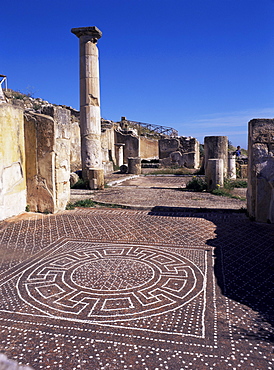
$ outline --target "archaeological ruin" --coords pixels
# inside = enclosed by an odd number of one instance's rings
[[[97,42],[103,34],[97,27],[83,27],[70,30],[79,38],[80,60],[80,112],[71,107],[55,105],[38,98],[34,98],[12,90],[3,89],[0,82],[0,123],[1,127],[0,138],[0,220],[22,213],[26,209],[33,212],[54,213],[64,210],[70,199],[71,172],[81,174],[89,189],[103,189],[105,184],[105,176],[120,168],[122,172],[140,175],[142,166],[151,164],[163,167],[180,167],[204,171],[208,192],[223,186],[226,179],[246,178],[248,173],[248,198],[247,207],[249,215],[257,221],[274,223],[273,150],[274,145],[273,140],[274,125],[273,120],[256,119],[249,123],[249,160],[236,160],[235,153],[229,149],[227,136],[206,136],[202,145],[193,137],[179,136],[177,131],[172,128],[132,121],[122,116],[119,123],[101,118],[100,104],[98,53]],[[1,75],[4,82],[7,76]]]

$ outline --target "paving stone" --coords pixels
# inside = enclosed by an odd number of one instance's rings
[[[244,214],[231,211],[208,212],[204,210],[199,212],[188,211],[180,212],[170,208],[168,212],[158,211],[156,207],[148,211],[99,208],[93,209],[78,208],[53,215],[26,214],[0,223],[0,323],[0,352],[21,364],[37,369],[149,369],[273,369],[274,361],[272,353],[274,333],[273,328],[273,250],[274,230],[273,225],[251,222]]]

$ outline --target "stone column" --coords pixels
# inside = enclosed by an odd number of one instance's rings
[[[117,143],[116,145],[115,143],[116,149],[116,158],[117,164],[119,167],[123,165],[124,158],[123,153],[123,149],[125,145],[124,143]]]
[[[209,159],[223,159],[223,169],[224,177],[227,177],[227,173],[228,151],[228,140],[227,136],[209,136],[204,138],[204,145],[205,167],[205,171],[207,168],[207,164]]]
[[[209,159],[207,165],[205,176],[206,176],[207,186],[208,190],[211,191],[217,188],[219,187],[217,186],[223,187],[224,183],[223,166],[223,159]]]
[[[136,174],[137,175],[141,174],[141,158],[139,157],[129,157],[128,160],[128,173],[132,174]]]
[[[74,28],[70,31],[79,38],[80,44],[80,118],[81,140],[81,150],[83,177],[85,180],[90,179],[89,170],[91,167],[93,172],[97,170],[101,173],[102,169],[101,136],[100,98],[99,87],[99,72],[98,57],[97,40],[102,37],[102,33],[98,28],[93,26],[94,27]],[[97,179],[103,177],[101,175],[96,177]],[[101,184],[98,184],[100,189]]]
[[[236,156],[231,152],[229,152],[228,155],[228,167],[227,174],[229,179],[236,179]]]

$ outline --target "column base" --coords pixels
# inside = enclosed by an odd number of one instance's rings
[[[89,168],[88,171],[88,178],[89,188],[92,190],[103,190],[104,188],[104,170],[102,169]]]

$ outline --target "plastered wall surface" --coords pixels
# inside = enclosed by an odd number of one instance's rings
[[[140,157],[143,159],[158,159],[159,157],[159,149],[158,140],[157,140],[143,136],[140,136]]]

